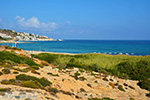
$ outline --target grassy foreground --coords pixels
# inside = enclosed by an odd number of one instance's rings
[[[42,54],[32,55],[33,57],[41,59],[58,66],[58,68],[62,69],[63,68],[71,68],[76,67],[86,69],[86,70],[99,72],[108,73],[119,77],[122,78],[135,80],[139,80],[139,85],[143,88],[149,90],[150,90],[150,79],[149,81],[150,75],[150,56],[137,56],[119,55],[113,55],[95,54],[87,54],[69,55],[58,54],[40,53]]]

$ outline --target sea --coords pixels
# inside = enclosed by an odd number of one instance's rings
[[[65,40],[63,41],[31,41],[34,43],[17,43],[17,47],[25,50],[38,51],[52,52],[61,53],[71,53],[75,54],[84,53],[100,53],[116,55],[118,54],[127,55],[141,55],[145,56],[146,55],[150,55],[150,40]],[[4,44],[0,44],[1,45],[6,45],[14,47],[14,43],[2,43]]]

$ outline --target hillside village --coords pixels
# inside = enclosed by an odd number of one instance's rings
[[[55,40],[44,35],[40,35],[32,33],[31,35],[31,33],[21,32],[17,32],[14,30],[10,30],[0,29],[0,40],[8,40],[23,41],[53,41]]]

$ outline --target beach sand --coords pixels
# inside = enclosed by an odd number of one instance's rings
[[[31,51],[25,50],[27,53],[32,54],[37,54],[44,53],[57,54],[72,55],[76,55],[78,54],[66,53],[60,53],[50,52],[38,51]]]
[[[16,43],[14,42],[16,41],[0,41],[0,43]],[[17,43],[35,43],[33,42],[16,42]]]

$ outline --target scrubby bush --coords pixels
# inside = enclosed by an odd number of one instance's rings
[[[102,98],[88,98],[88,100],[114,100],[116,99],[112,99],[108,97],[104,97]]]
[[[91,70],[97,72],[103,72],[105,69],[101,67],[97,64],[93,64],[88,68]]]
[[[50,72],[46,74],[54,76],[60,76],[58,74],[54,74]]]
[[[1,81],[1,84],[5,84],[6,85],[11,84],[11,82],[6,80]]]
[[[56,89],[58,88],[53,88],[52,87],[51,92],[55,92],[53,93],[56,94],[58,90]]]
[[[19,74],[19,72],[15,71],[14,70],[13,74]]]
[[[39,70],[39,66],[34,65],[30,67],[34,69],[36,70]]]
[[[131,97],[130,100],[135,100],[135,99]]]
[[[14,68],[13,66],[13,69],[21,72],[28,72],[28,69],[24,68],[26,69]]]
[[[79,70],[82,74],[84,71],[84,69],[80,68],[79,67]]]
[[[32,73],[40,75],[40,73],[35,70],[31,70],[31,74]]]
[[[45,87],[46,86],[50,86],[48,85],[53,84],[45,78],[44,77],[42,78],[36,78],[36,77],[23,74],[19,74],[21,75],[17,75],[16,78],[17,80],[26,81],[32,80],[35,81],[35,80],[39,82],[41,85]]]
[[[77,73],[74,73],[74,77],[77,81],[78,77],[79,75],[80,77],[80,73],[79,72],[75,72]]]
[[[124,90],[122,85],[119,85],[118,88],[120,90],[124,92],[126,91]]]
[[[5,92],[9,89],[4,88],[0,88],[0,92]]]
[[[2,72],[5,74],[9,74],[10,72],[10,70],[6,68],[1,70],[3,71]]]
[[[35,88],[39,88],[38,85],[36,85],[34,81],[22,81],[22,86],[26,87]]]
[[[150,76],[150,62],[146,61],[142,61],[142,60],[137,62],[133,62],[125,61],[127,62],[122,62],[116,66],[118,72],[120,72],[120,76],[124,76],[125,75],[129,77],[131,79],[135,80],[139,80],[148,79]]]
[[[81,81],[88,80],[83,76],[81,77],[77,78]]]

